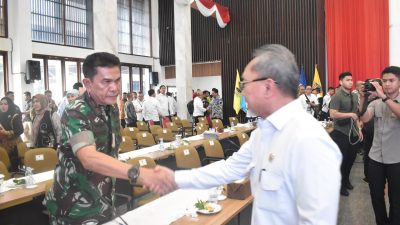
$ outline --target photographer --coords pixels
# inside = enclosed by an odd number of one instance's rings
[[[332,98],[330,104],[330,115],[334,120],[334,131],[331,132],[331,137],[339,147],[343,156],[343,160],[341,166],[342,181],[341,184],[340,194],[347,197],[349,194],[348,190],[352,190],[354,188],[350,182],[349,177],[356,155],[356,150],[354,145],[358,143],[362,139],[361,126],[358,117],[356,113],[358,108],[358,100],[357,96],[351,93],[351,90],[353,85],[352,74],[349,72],[344,72],[339,75],[340,87]]]
[[[316,96],[317,95],[312,94],[312,87],[309,85],[307,85],[305,91],[305,93],[299,96],[299,98],[303,107],[307,112],[308,113],[314,116],[315,110],[317,108],[318,104],[318,100]]]
[[[360,113],[362,122],[367,122],[374,118],[374,135],[372,147],[369,153],[369,183],[371,198],[377,224],[400,224],[400,188],[400,150],[399,152],[400,140],[399,136],[400,130],[400,106],[398,103],[400,100],[399,92],[400,84],[400,67],[391,66],[384,69],[381,74],[383,87],[377,82],[365,82],[364,89],[370,93],[375,95],[381,99],[371,102],[368,106],[364,94],[360,96],[360,105],[363,106]],[[389,215],[386,211],[384,195],[386,180],[388,184],[388,194],[390,205]]]

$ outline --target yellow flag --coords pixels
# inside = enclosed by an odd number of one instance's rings
[[[317,68],[317,64],[315,64],[315,69],[313,81],[313,89],[318,88],[320,89],[320,95],[323,96],[322,86],[319,75]]]
[[[241,104],[241,95],[240,82],[240,78],[239,71],[237,70],[235,86],[234,96],[233,107],[237,115],[239,112],[241,107],[240,102]]]

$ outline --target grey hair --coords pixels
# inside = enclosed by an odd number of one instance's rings
[[[285,47],[281,45],[277,44],[272,44],[268,45],[265,45],[255,50],[253,55],[255,58],[255,62],[251,70],[259,74],[259,78],[263,78],[267,77],[272,79],[278,83],[277,87],[278,87],[281,92],[290,96],[296,98],[298,90],[299,80],[299,72],[297,64],[294,56],[292,52]]]

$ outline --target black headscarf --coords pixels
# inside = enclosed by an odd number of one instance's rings
[[[12,100],[11,99],[7,97],[3,97],[0,101],[6,100],[8,104],[8,111],[6,112],[2,112],[0,109],[0,122],[4,129],[7,130],[12,130],[11,124],[11,120],[16,113],[16,107]]]

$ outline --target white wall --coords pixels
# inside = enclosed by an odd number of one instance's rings
[[[195,90],[199,89],[203,90],[207,90],[211,92],[212,87],[213,88],[217,88],[218,89],[221,96],[225,94],[223,93],[222,92],[222,87],[221,76],[209,76],[205,77],[194,77],[192,81],[192,88]],[[176,84],[176,79],[162,79],[164,80],[160,80],[160,85],[165,84],[163,85],[170,86],[175,86]]]
[[[389,30],[390,34],[389,39],[390,65],[400,66],[400,12],[400,1],[398,0],[390,0],[389,3]]]

